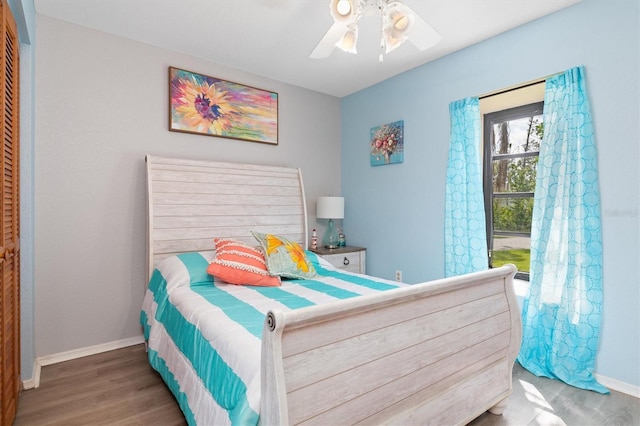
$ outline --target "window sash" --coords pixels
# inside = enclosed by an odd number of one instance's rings
[[[493,181],[493,167],[494,161],[539,157],[539,151],[531,151],[505,154],[493,153],[494,138],[493,127],[496,124],[543,114],[543,102],[535,103],[492,113],[484,114],[484,126],[483,133],[484,153],[483,157],[484,165],[483,169],[485,210],[489,265],[493,267],[494,236],[509,237],[531,237],[530,232],[524,232],[494,229],[494,223],[493,200],[512,198],[518,199],[533,198],[535,192],[494,192]],[[526,271],[518,271],[516,278],[528,280],[530,274]]]

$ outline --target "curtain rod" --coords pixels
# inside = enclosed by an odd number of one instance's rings
[[[520,85],[514,86],[510,88],[505,89],[501,89],[497,91],[488,93],[477,97],[479,99],[483,99],[517,90],[536,85],[546,81],[548,78],[555,77],[563,72],[559,72],[552,74],[546,76]]]
[[[542,83],[547,80],[545,79],[547,78],[535,81],[525,84],[506,89],[479,96],[478,99],[483,99],[503,94],[522,89]]]

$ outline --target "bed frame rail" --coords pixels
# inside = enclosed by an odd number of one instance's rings
[[[489,409],[500,415],[512,390],[512,369],[521,344],[521,318],[513,287],[514,265],[495,269],[411,286],[342,301],[334,304],[315,306],[287,312],[269,312],[264,327],[262,349],[263,364],[260,424],[269,425],[296,424],[465,424]]]

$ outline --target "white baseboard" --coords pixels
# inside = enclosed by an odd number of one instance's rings
[[[38,363],[37,358],[34,362],[32,372],[33,372],[33,376],[31,379],[27,379],[23,380],[23,389],[27,390],[30,389],[36,388],[39,386],[40,376],[40,366]]]
[[[23,388],[24,390],[33,389],[37,386],[35,386],[35,381],[32,377],[31,379],[27,379],[23,380],[22,385],[23,383]]]
[[[612,390],[627,394],[636,398],[640,398],[640,386],[631,385],[631,384],[623,382],[604,376],[597,374],[593,374],[599,383],[608,388]]]
[[[144,343],[144,337],[142,335],[125,339],[73,350],[55,354],[39,357],[34,361],[33,378],[29,379],[23,380],[23,388],[26,389],[38,388],[40,380],[40,371],[42,366],[54,364],[79,358],[97,354],[138,344]]]

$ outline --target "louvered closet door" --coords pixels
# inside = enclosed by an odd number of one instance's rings
[[[19,239],[19,148],[18,140],[19,106],[19,72],[18,55],[19,49],[16,25],[6,0],[1,0],[0,14],[2,18],[0,60],[0,99],[1,103],[0,124],[3,145],[2,156],[2,173],[0,180],[2,191],[0,198],[0,303],[1,310],[0,317],[0,375],[1,383],[0,404],[2,411],[0,425],[11,425],[16,414],[20,384],[20,323],[19,272],[20,262]]]

